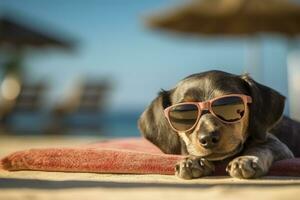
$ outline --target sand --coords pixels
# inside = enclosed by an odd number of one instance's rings
[[[48,172],[30,171],[25,171],[11,172],[0,170],[0,200],[13,199],[39,199],[44,200],[53,199],[57,200],[64,199],[70,199],[74,200],[79,199],[125,199],[182,199],[186,198],[193,199],[199,199],[203,198],[210,199],[229,199],[233,200],[238,199],[246,200],[251,199],[270,199],[274,200],[285,199],[300,199],[300,177],[265,177],[261,179],[253,180],[241,180],[228,177],[211,177],[192,180],[182,180],[174,176],[162,175],[137,175],[115,174],[79,173]],[[76,146],[92,142],[99,141],[99,138],[83,138],[61,137],[56,136],[50,137],[2,137],[0,139],[0,157],[17,150],[40,147]]]

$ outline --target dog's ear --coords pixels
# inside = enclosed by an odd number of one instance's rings
[[[140,130],[144,137],[160,148],[164,153],[173,154],[181,154],[181,144],[180,139],[177,133],[172,130],[169,125],[167,120],[164,115],[164,109],[170,105],[171,105],[170,100],[170,95],[171,91],[161,91],[158,96],[154,99],[150,105],[142,114],[138,122],[138,126]]]
[[[249,75],[241,75],[241,79],[243,79],[246,84],[246,87],[249,93],[252,98],[252,102],[250,105],[250,114],[248,132],[254,139],[260,141],[264,141],[267,132],[281,119],[284,109],[285,97],[278,92],[268,87],[258,83],[252,79]]]

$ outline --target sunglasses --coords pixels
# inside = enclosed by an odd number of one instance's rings
[[[214,116],[221,121],[228,124],[232,123],[236,123],[242,120],[245,114],[245,110],[248,103],[252,103],[252,99],[250,96],[239,94],[229,94],[231,95],[226,95],[219,97],[203,102],[186,102],[177,104],[167,107],[164,111],[165,116],[167,119],[172,129],[177,132],[184,131],[189,131],[194,129],[200,118],[203,110],[207,110]]]

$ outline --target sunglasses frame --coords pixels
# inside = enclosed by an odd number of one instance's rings
[[[187,132],[193,130],[197,124],[200,119],[202,112],[202,111],[206,110],[208,111],[215,117],[222,122],[227,124],[231,124],[239,122],[243,119],[245,115],[242,116],[239,120],[232,122],[225,121],[221,119],[216,115],[212,109],[212,103],[217,100],[220,99],[228,97],[237,97],[241,98],[244,104],[245,109],[247,105],[247,104],[252,103],[252,97],[247,95],[241,94],[228,94],[230,95],[226,95],[211,99],[207,101],[201,102],[186,102],[175,104],[164,109],[164,114],[168,121],[172,129],[177,132]],[[172,108],[180,105],[184,105],[186,104],[191,104],[197,106],[198,110],[198,115],[194,125],[189,129],[184,131],[177,130],[172,124],[169,117],[170,109],[172,109]]]

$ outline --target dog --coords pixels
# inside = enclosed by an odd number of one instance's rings
[[[283,116],[285,97],[278,92],[253,80],[248,74],[236,75],[214,70],[191,75],[180,81],[172,90],[162,90],[141,115],[138,121],[138,127],[143,136],[158,147],[165,153],[186,155],[186,157],[175,166],[175,174],[179,177],[185,179],[193,179],[211,175],[214,171],[214,165],[219,162],[228,162],[226,170],[231,177],[244,179],[257,178],[267,174],[269,169],[273,162],[284,159],[289,159],[300,156],[300,148],[296,146],[300,144],[300,123]]]

